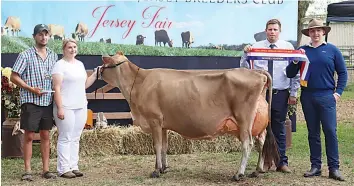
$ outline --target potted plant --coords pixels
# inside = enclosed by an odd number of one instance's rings
[[[1,68],[1,96],[2,112],[5,112],[5,116],[6,118],[2,125],[2,157],[23,157],[23,150],[22,146],[23,142],[23,135],[24,131],[20,127],[20,115],[21,111],[20,104],[20,88],[10,81],[10,77],[12,69],[8,67],[6,68]]]
[[[287,149],[292,147],[292,132],[295,132],[296,126],[296,115],[297,107],[299,100],[299,98],[297,98],[296,104],[292,105],[288,105],[288,110],[286,119],[285,123],[286,133],[286,145]]]
[[[10,77],[12,69],[8,67],[1,69],[2,76],[1,77],[1,97],[2,105],[6,114],[6,118],[19,119],[20,115],[20,88],[10,81]]]

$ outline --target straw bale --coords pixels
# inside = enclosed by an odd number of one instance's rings
[[[138,127],[135,126],[127,127],[112,126],[105,129],[88,130],[84,130],[81,136],[80,143],[80,156],[123,155],[121,154],[140,155],[149,155],[154,154],[152,135],[144,132]],[[185,154],[199,152],[235,152],[240,150],[240,142],[235,138],[237,137],[227,135],[218,137],[212,140],[190,140],[183,137],[177,133],[169,130],[168,135],[168,154]],[[56,157],[57,131],[56,129],[51,131],[51,156]]]

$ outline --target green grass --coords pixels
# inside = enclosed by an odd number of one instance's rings
[[[126,55],[158,56],[224,56],[233,57],[242,55],[242,51],[227,50],[205,49],[200,49],[192,48],[188,49],[184,48],[156,47],[155,46],[129,45],[109,43],[93,42],[79,42],[78,46],[79,48],[79,55],[101,55],[105,54],[114,55],[118,51],[122,51]],[[34,42],[33,38],[2,36],[1,47],[1,53],[19,53],[31,46],[33,46]],[[56,53],[61,54],[62,52],[62,41],[58,40],[54,40],[50,39],[48,43],[48,47],[55,51]]]
[[[353,100],[354,98],[354,83],[350,84],[348,84],[345,89],[341,97],[342,99],[347,100]]]
[[[354,153],[354,135],[352,135],[354,132],[354,123],[352,122],[342,122],[338,124],[337,134],[339,145],[339,151],[341,156],[342,154],[342,161],[345,162],[349,161],[353,161]],[[291,156],[302,157],[306,157],[309,159],[310,154],[308,142],[307,128],[304,122],[299,122],[297,126],[297,132],[293,133],[292,139],[293,143],[292,144],[292,148],[287,152]],[[325,149],[325,143],[323,131],[321,131],[321,140],[322,146],[323,162],[326,162]]]

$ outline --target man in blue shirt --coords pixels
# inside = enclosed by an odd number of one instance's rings
[[[309,60],[308,75],[307,84],[301,85],[301,95],[300,99],[302,106],[308,130],[308,138],[310,149],[310,153],[311,169],[303,175],[306,177],[321,176],[321,154],[320,123],[322,123],[322,127],[325,137],[325,142],[327,159],[329,171],[329,177],[336,180],[345,181],[339,171],[339,166],[338,143],[336,131],[337,122],[336,121],[336,104],[343,92],[347,82],[347,71],[343,56],[338,48],[332,44],[324,42],[323,38],[332,28],[324,26],[320,20],[312,19],[309,23],[308,28],[301,30],[303,34],[311,38],[311,44],[299,47],[305,53]],[[305,62],[295,62],[288,65],[286,71],[288,77],[292,77],[298,73],[300,69],[304,69]],[[334,73],[336,71],[338,75],[337,85],[335,84]]]
[[[293,79],[289,79],[286,75],[285,70],[290,61],[273,61],[273,67],[271,67],[271,63],[268,67],[268,60],[254,60],[253,67],[246,61],[247,53],[253,48],[263,48],[288,49],[293,50],[294,48],[292,44],[286,41],[278,39],[281,31],[281,24],[279,20],[275,19],[270,19],[266,24],[266,30],[267,39],[262,41],[257,42],[251,46],[253,47],[247,46],[245,48],[245,53],[242,57],[240,62],[240,66],[246,68],[251,68],[271,71],[273,79],[273,88],[271,116],[271,126],[277,142],[280,155],[280,162],[276,165],[277,171],[286,173],[290,173],[291,171],[288,166],[288,158],[286,155],[286,137],[285,122],[288,109],[288,104],[296,104],[296,100],[298,88],[300,87],[299,82],[299,75],[295,76]],[[265,166],[267,164],[271,164],[271,162],[265,162]]]

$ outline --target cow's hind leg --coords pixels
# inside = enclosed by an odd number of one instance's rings
[[[257,112],[253,112],[250,117],[250,115],[244,114],[242,115],[238,118],[237,123],[239,123],[240,128],[239,133],[239,140],[241,141],[242,149],[242,156],[240,166],[238,171],[236,175],[233,176],[232,180],[237,181],[238,181],[244,178],[244,175],[245,171],[248,161],[250,153],[253,147],[253,141],[252,132],[253,122]],[[247,111],[246,113],[252,113],[252,111],[251,112]],[[249,109],[253,110],[252,108]]]
[[[259,156],[256,171],[252,173],[249,177],[257,177],[259,173],[265,173],[264,168],[263,170],[264,164],[264,157],[262,153],[265,140],[266,134],[266,130],[265,130],[259,134],[256,138],[256,144],[257,150],[259,154]]]
[[[242,154],[241,163],[238,171],[236,175],[234,175],[232,179],[235,181],[239,181],[244,178],[244,175],[247,164],[249,157],[251,151],[253,146],[253,141],[251,133],[251,131],[245,131],[240,133],[240,140],[242,144]]]
[[[168,130],[166,129],[162,129],[162,153],[161,151],[162,157],[161,156],[162,162],[162,169],[161,173],[165,173],[166,169],[169,168],[167,162],[167,158],[168,142]]]
[[[161,159],[162,145],[162,128],[159,126],[155,126],[152,131],[153,141],[154,148],[156,160],[155,161],[155,170],[152,172],[151,177],[153,178],[157,178],[160,176],[160,172],[162,172],[162,163]]]

